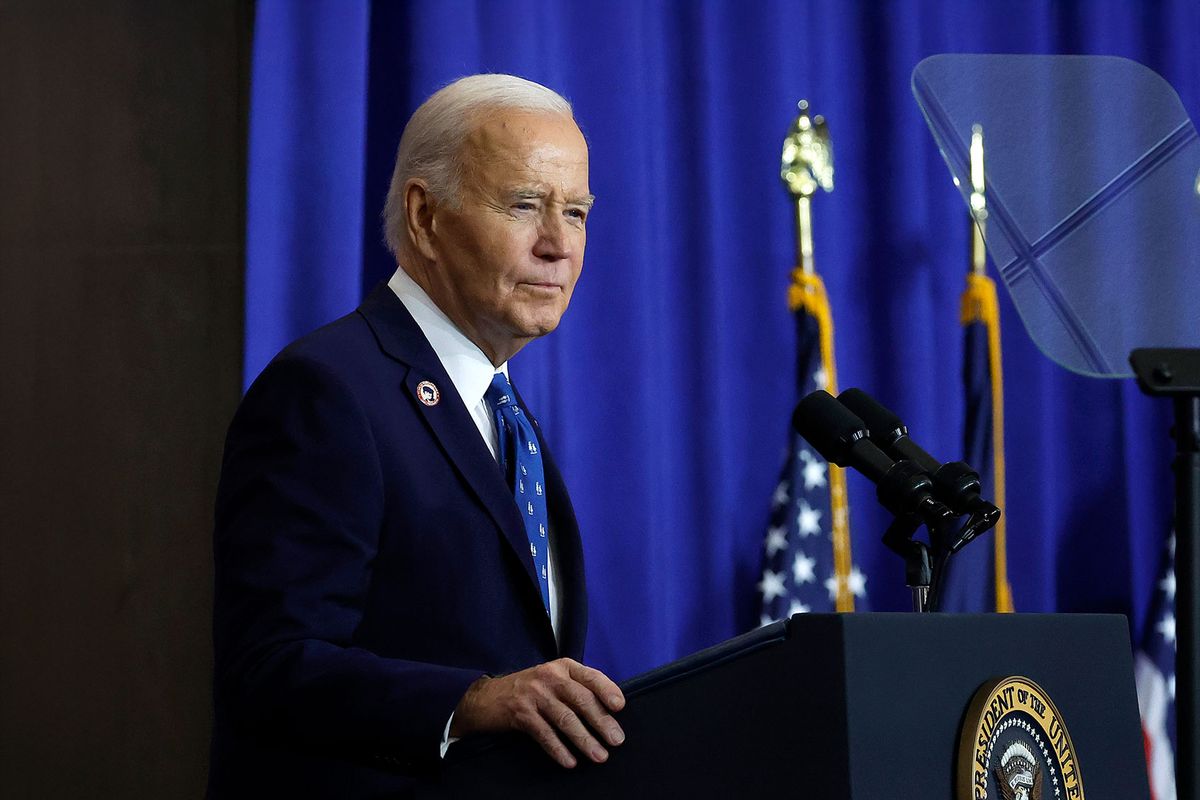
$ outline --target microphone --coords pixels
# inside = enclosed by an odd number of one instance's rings
[[[977,472],[964,462],[940,463],[909,437],[908,430],[900,418],[861,389],[853,388],[842,392],[837,399],[853,414],[863,420],[871,440],[887,454],[898,459],[910,460],[931,476],[935,496],[946,504],[958,515],[978,515],[982,524],[973,526],[969,525],[964,530],[968,535],[955,542],[951,549],[956,551],[984,530],[991,529],[999,518],[1001,511],[981,496],[980,478]]]
[[[841,467],[853,467],[861,472],[873,482],[877,484],[895,462],[870,441],[869,432],[864,422],[823,390],[817,390],[802,399],[795,409],[792,421],[794,429],[802,436],[827,460]]]
[[[903,459],[895,461],[872,442],[867,424],[824,390],[817,390],[802,399],[795,409],[792,422],[794,429],[810,443],[826,460],[841,467],[852,467],[876,484],[878,501],[896,516],[916,515],[933,528],[941,526],[956,516],[948,507],[932,496],[933,485],[929,475],[912,461]]]

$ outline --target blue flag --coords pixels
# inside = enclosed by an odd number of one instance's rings
[[[865,575],[851,564],[845,474],[838,466],[830,465],[789,426],[788,456],[773,496],[764,550],[762,579],[758,585],[762,603],[760,622],[764,624],[799,613],[855,610],[856,599],[860,608],[865,601]],[[796,385],[800,398],[819,388],[836,395],[836,375],[833,359],[832,323],[823,283],[817,275],[795,270],[789,296],[797,333]]]
[[[983,495],[1004,510],[1003,398],[1000,352],[998,303],[994,282],[984,275],[970,274],[962,300],[962,323],[964,327],[964,353],[963,376],[966,402],[964,432],[963,459],[980,473]],[[952,558],[943,579],[942,610],[950,612],[1013,611],[1013,605],[1006,572],[1006,521],[1003,515],[993,531],[971,543]]]

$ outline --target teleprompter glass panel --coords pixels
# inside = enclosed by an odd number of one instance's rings
[[[1049,358],[1086,376],[1131,376],[1127,356],[1136,347],[1200,347],[1200,140],[1176,93],[1160,76],[1138,63],[1117,57],[947,54],[924,59],[912,73],[912,90],[958,187],[969,204],[972,191],[970,144],[974,125],[983,133],[987,248],[1033,340]]]

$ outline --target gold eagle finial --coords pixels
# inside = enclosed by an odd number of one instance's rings
[[[808,110],[809,104],[805,99],[798,102],[799,114],[792,124],[784,143],[781,161],[781,177],[794,197],[811,197],[818,187],[827,192],[833,190],[833,152],[825,119],[822,115],[810,116]]]

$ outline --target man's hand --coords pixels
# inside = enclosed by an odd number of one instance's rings
[[[500,677],[479,679],[471,685],[455,709],[450,732],[451,737],[462,737],[471,733],[519,730],[531,735],[553,759],[566,768],[574,767],[577,761],[563,741],[563,736],[593,761],[599,763],[608,759],[608,752],[593,733],[598,734],[611,747],[624,742],[623,730],[609,712],[620,711],[626,702],[618,686],[601,672],[565,658]]]

